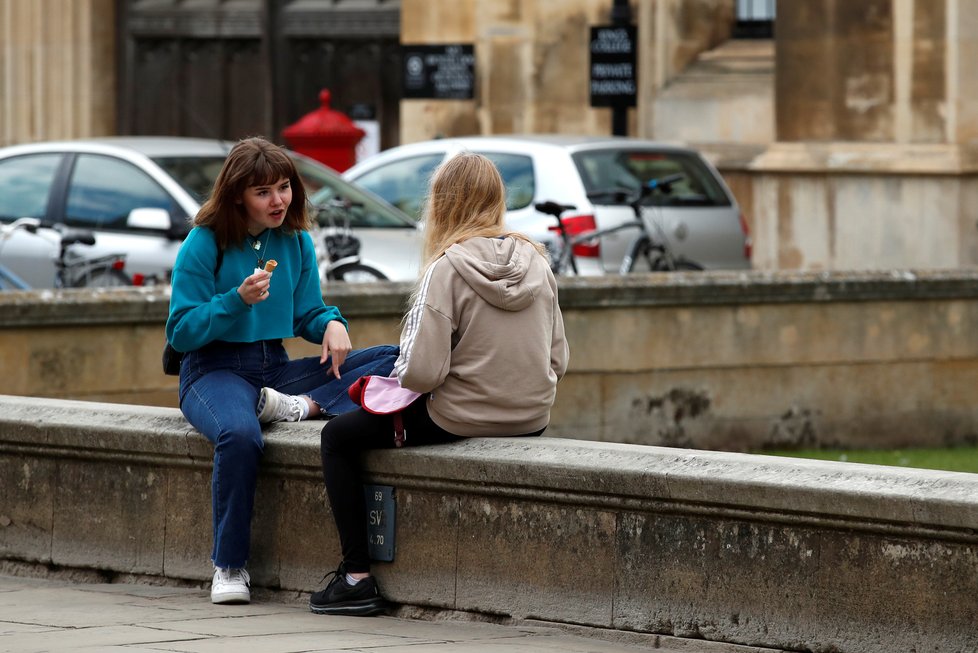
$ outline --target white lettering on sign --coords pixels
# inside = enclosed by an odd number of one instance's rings
[[[461,47],[448,47],[444,54],[434,53],[425,55],[425,64],[434,71],[430,78],[433,85],[439,92],[468,91],[472,86],[472,71],[475,61],[474,54],[464,54]]]
[[[369,525],[376,526],[383,524],[383,517],[384,515],[383,510],[369,510],[368,521]]]
[[[634,81],[628,80],[593,80],[591,83],[591,93],[594,95],[628,95],[637,93]]]
[[[606,78],[622,78],[627,79],[633,77],[633,66],[629,63],[615,63],[611,64],[601,63],[596,63],[592,65],[592,76]]]
[[[605,29],[598,32],[598,38],[591,42],[591,51],[594,53],[628,53],[632,52],[633,44],[626,29],[620,28],[618,29]]]

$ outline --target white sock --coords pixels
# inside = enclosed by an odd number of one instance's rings
[[[345,580],[348,585],[352,586],[356,585],[359,581],[360,580],[353,577],[348,573],[345,576]]]

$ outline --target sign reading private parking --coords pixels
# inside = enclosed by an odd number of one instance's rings
[[[620,26],[595,26],[590,29],[590,104],[594,107],[636,107],[637,72],[636,72],[637,28],[631,25]]]
[[[402,47],[403,61],[403,97],[418,99],[473,99],[475,82],[474,70],[475,60],[473,45],[455,44],[453,45],[406,45]]]

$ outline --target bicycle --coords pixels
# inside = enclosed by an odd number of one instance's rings
[[[86,257],[74,250],[75,245],[94,245],[96,236],[90,231],[71,229],[63,225],[57,224],[50,227],[57,235],[58,255],[54,259],[55,273],[54,288],[111,287],[132,286],[132,279],[124,272],[125,254],[112,254],[95,257]],[[24,217],[7,224],[0,224],[0,255],[4,245],[16,231],[23,231],[49,241],[51,240],[37,231],[43,226],[39,219]],[[0,290],[28,290],[32,287],[10,269],[0,263]]]
[[[332,281],[343,281],[349,283],[364,283],[388,280],[385,274],[375,268],[362,262],[360,256],[361,243],[350,227],[350,212],[363,205],[340,197],[334,197],[324,205],[317,207],[317,218],[311,234],[315,243],[321,281],[325,283]],[[337,226],[337,217],[341,224]]]
[[[628,229],[636,229],[640,232],[631,243],[619,266],[618,273],[623,275],[632,273],[674,271],[703,271],[703,266],[682,256],[674,254],[661,227],[654,217],[646,220],[642,213],[643,202],[658,189],[665,189],[684,178],[681,172],[661,178],[650,180],[634,191],[619,188],[588,192],[588,199],[610,195],[631,208],[635,218],[610,228],[591,230],[573,236],[568,230],[561,216],[568,211],[575,210],[577,206],[562,204],[550,200],[534,204],[537,211],[554,217],[557,222],[555,230],[560,238],[561,244],[560,250],[551,259],[551,268],[555,275],[566,274],[568,269],[576,275],[578,268],[573,249],[577,246],[585,245],[605,236]],[[649,224],[655,231],[654,235],[650,229]]]

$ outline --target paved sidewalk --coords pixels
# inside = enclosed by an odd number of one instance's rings
[[[641,643],[612,642],[613,632],[592,631],[599,636],[582,636],[549,626],[511,626],[453,620],[428,621],[382,617],[367,618],[318,616],[309,612],[304,597],[290,602],[260,599],[247,606],[212,606],[207,590],[132,584],[90,584],[0,575],[0,652],[32,653],[73,651],[129,653],[206,653],[225,650],[237,653],[309,653],[319,651],[406,653],[631,653],[652,650],[692,653],[753,653],[762,649],[624,633],[617,634]]]

